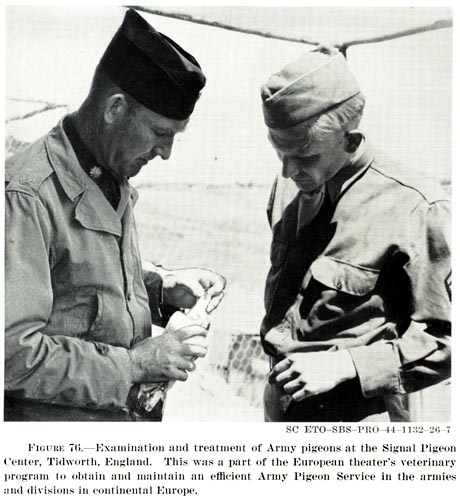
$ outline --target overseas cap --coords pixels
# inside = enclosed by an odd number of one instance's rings
[[[178,120],[185,120],[191,115],[201,90],[205,86],[206,79],[197,61],[176,43],[166,36],[158,32],[134,10],[128,9],[122,24],[115,34],[101,59],[99,64],[112,81],[133,98],[151,110],[166,117]]]
[[[361,91],[355,78],[349,69],[343,55],[339,53],[332,55],[314,51],[306,53],[297,60],[289,64],[269,78],[267,83],[262,86],[261,91],[265,123],[269,128],[282,129],[296,125],[313,117],[352,97]]]

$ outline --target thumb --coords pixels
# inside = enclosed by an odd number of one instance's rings
[[[173,332],[191,324],[190,320],[184,313],[180,311],[176,311],[170,318],[166,326],[164,333]]]
[[[180,341],[186,341],[192,337],[197,338],[201,336],[204,337],[207,335],[207,331],[201,326],[197,324],[191,324],[186,326],[185,326],[180,329],[175,331],[176,338]]]
[[[200,324],[200,320],[196,318],[190,317],[179,311],[176,311],[171,317],[165,329],[164,333],[168,333],[173,334],[181,341],[195,335],[206,335],[207,333],[202,324]]]

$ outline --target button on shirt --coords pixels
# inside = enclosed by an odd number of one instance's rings
[[[160,280],[150,279],[149,297],[144,284],[133,211],[136,192],[125,179],[119,182],[119,200],[116,212],[99,188],[85,173],[77,158],[82,149],[74,150],[60,122],[50,133],[8,161],[5,175],[7,183],[5,208],[6,216],[5,278],[6,284],[5,324],[5,388],[8,396],[18,402],[26,400],[68,407],[116,411],[125,409],[128,394],[132,384],[128,350],[136,337],[147,338],[151,331],[151,313],[149,302],[159,301]],[[131,300],[126,300],[126,291],[131,293]]]
[[[272,193],[268,210],[269,219],[272,223],[271,268],[266,281],[265,300],[266,314],[261,331],[266,352],[279,357],[291,351],[314,351],[320,349],[348,349],[354,361],[363,395],[367,397],[416,391],[450,376],[450,203],[446,193],[431,181],[406,179],[400,166],[367,144],[353,164],[341,170],[327,185],[325,201],[316,216],[298,231],[299,195],[287,197],[288,189],[281,185],[282,203],[277,198],[277,183]],[[276,327],[288,319],[291,326],[288,335]]]

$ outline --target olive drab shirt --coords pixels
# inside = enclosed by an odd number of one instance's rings
[[[137,194],[125,179],[120,185],[120,201],[116,212],[89,176],[81,169],[71,145],[63,130],[61,123],[47,135],[7,162],[6,175],[6,289],[5,388],[7,396],[13,400],[43,403],[86,409],[116,411],[125,410],[127,397],[132,384],[128,348],[151,333],[151,308],[155,310],[155,285],[159,292],[160,281],[150,278],[152,285],[148,296],[144,283],[133,212]]]
[[[272,225],[271,267],[266,281],[265,300],[266,313],[261,330],[265,350],[277,359],[292,351],[349,349],[357,371],[359,384],[355,388],[365,404],[375,397],[416,391],[450,377],[450,206],[447,195],[433,183],[427,182],[423,186],[401,174],[401,168],[363,143],[364,150],[356,162],[340,171],[327,185],[327,192],[319,213],[303,227],[298,227],[298,194],[289,202],[280,203],[274,188],[268,210]],[[273,219],[273,210],[279,210],[279,220]],[[334,394],[334,399],[340,399],[340,387]],[[356,406],[354,395],[348,403]],[[300,404],[308,405],[311,397]]]

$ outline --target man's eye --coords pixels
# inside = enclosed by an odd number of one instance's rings
[[[157,137],[162,138],[166,138],[170,136],[170,132],[168,131],[162,130],[152,129],[153,132]]]

